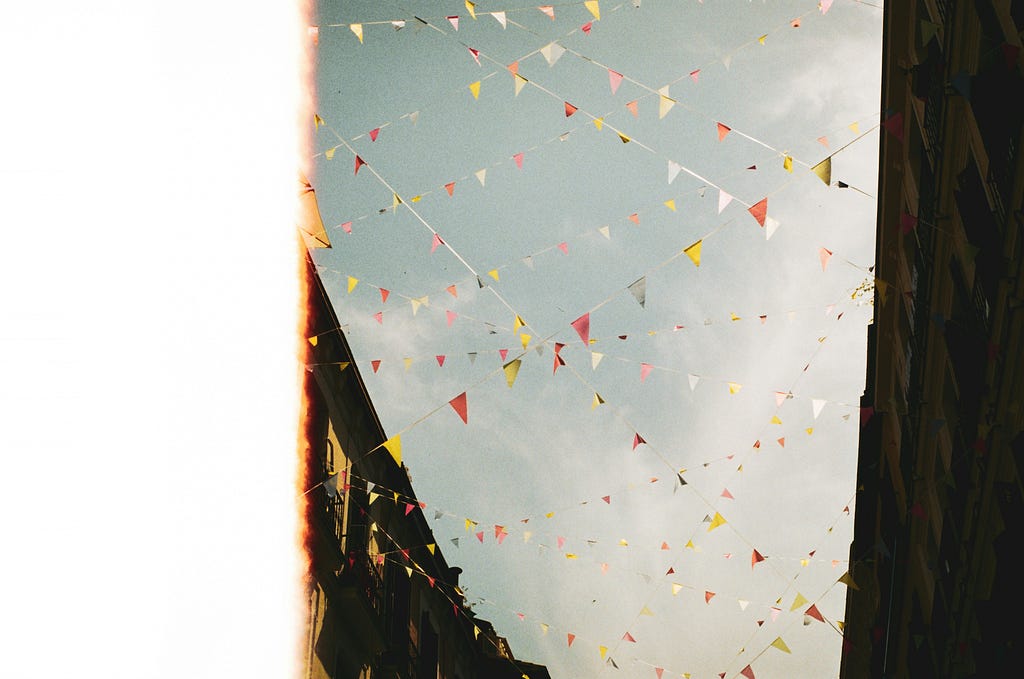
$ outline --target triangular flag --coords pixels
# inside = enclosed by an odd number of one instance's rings
[[[607,225],[599,228],[598,231],[608,240],[610,240],[610,229]]]
[[[458,316],[457,312],[446,310],[446,318],[448,327],[450,327],[454,321]]]
[[[589,35],[592,28],[592,22],[587,22],[581,26],[581,30],[587,35]]]
[[[791,654],[791,650],[789,648],[781,638],[782,637],[778,637],[769,645],[787,653]]]
[[[623,75],[611,69],[608,69],[609,79],[612,94],[614,95],[619,87],[623,79]]]
[[[791,156],[785,155],[783,166],[786,171],[792,173],[793,169],[793,160]]]
[[[790,611],[794,611],[800,607],[804,604],[808,603],[808,601],[802,594],[798,592],[792,605],[791,606]]]
[[[465,0],[465,5],[473,19],[477,19],[475,12],[475,4],[469,0]]]
[[[859,588],[848,571],[843,576],[839,578],[838,582],[845,584],[850,588],[855,590],[859,590]]]
[[[528,82],[526,78],[518,74],[514,74],[514,92],[516,96],[520,93],[525,84]]]
[[[386,289],[382,288],[379,289],[381,295],[382,303],[386,303],[387,300],[390,293],[390,291]]]
[[[566,49],[556,42],[553,42],[540,49],[541,53],[545,58],[550,66],[553,66],[564,53]]]
[[[674,199],[671,199],[663,202],[664,205],[669,209],[674,212],[676,211],[676,208]]]
[[[694,83],[698,83],[699,77],[700,69],[696,69],[696,70],[690,72],[689,76]]]
[[[485,186],[486,172],[486,168],[476,171],[474,174],[482,186]]]
[[[355,278],[351,276],[347,276],[347,290],[349,294],[354,290],[357,285],[359,281]]]
[[[675,104],[677,102],[669,96],[669,86],[664,86],[658,90],[659,96],[659,119],[663,119]]]
[[[567,637],[567,646],[570,647],[575,639],[576,638],[574,634],[568,632]]]
[[[637,100],[633,100],[626,104],[627,109],[631,112],[634,117],[638,117],[638,104]]]
[[[481,81],[477,81],[470,84],[468,87],[472,94],[474,99],[478,99],[480,91]]]
[[[785,437],[780,437],[777,441],[781,448],[785,446]]]
[[[653,368],[653,366],[649,364],[645,363],[641,363],[641,374],[640,379],[643,383],[648,375],[649,375]]]
[[[564,104],[565,117],[570,117],[579,109],[573,105],[566,101]]]
[[[634,224],[639,225],[639,218],[637,213],[633,213],[627,218],[634,223]]]
[[[584,314],[572,322],[571,324],[578,334],[585,345],[589,345],[589,337],[590,321],[589,312]]]
[[[696,375],[688,374],[689,385],[691,389],[691,391],[695,390],[700,378]]]
[[[738,603],[741,609],[745,611],[748,605],[749,605],[749,601],[743,600],[738,600]]]
[[[377,359],[378,360],[372,360],[371,363],[372,372],[377,373],[381,364],[381,360]]]
[[[497,269],[493,269],[489,271],[488,270],[488,275],[494,279],[495,281],[499,281],[499,273]]]
[[[600,362],[604,355],[599,352],[591,352],[592,362],[592,369],[595,370]]]
[[[819,247],[819,257],[821,264],[823,272],[825,271],[828,263],[833,253],[829,250],[823,247]]]
[[[718,140],[722,141],[731,130],[731,128],[727,126],[720,122],[717,122],[717,126]]]
[[[351,221],[347,222],[346,222],[341,225],[342,227],[346,232],[347,233],[351,234],[352,232],[352,222]]]
[[[726,521],[720,513],[716,512],[709,526],[708,531],[709,532],[718,527],[726,523]]]
[[[436,233],[433,234],[431,249],[431,254],[435,251],[439,245],[443,244],[443,241],[440,236]]]
[[[755,679],[755,675],[749,663],[743,670],[741,670],[740,674],[748,679]]]
[[[401,446],[401,439],[400,435],[395,435],[384,442],[383,447],[391,454],[397,465],[401,467],[402,463]]]
[[[903,129],[903,115],[900,111],[888,117],[882,124],[882,127],[891,134],[893,134],[898,140],[902,141],[904,136]]]
[[[599,4],[598,0],[585,0],[584,4],[587,10],[590,11],[596,20],[600,20],[600,13]]]
[[[548,16],[553,20],[555,19],[554,10],[553,6],[549,5],[539,6],[538,9],[543,13]]]
[[[722,189],[719,189],[720,192],[718,204],[718,213],[720,214],[724,209],[732,200],[732,196],[726,192]]]
[[[749,208],[748,211],[758,222],[760,226],[764,227],[767,210],[767,198],[763,198],[763,199]]]
[[[776,424],[781,425],[782,423],[781,419],[776,415],[771,418],[770,423],[772,424]]]
[[[636,641],[634,637],[627,631],[622,638],[625,641],[636,643]],[[640,615],[644,614],[642,610]],[[652,614],[648,612],[649,615]],[[646,605],[645,608],[646,610]]]
[[[468,424],[467,401],[467,395],[465,391],[463,393],[449,401],[449,403],[458,415],[460,416],[464,423]]]
[[[618,135],[623,144],[629,143],[630,139],[630,138],[623,133],[618,131]]]
[[[355,167],[354,174],[357,175],[359,170],[361,166],[366,164],[364,160],[357,154],[355,157],[355,164],[354,162]]]
[[[477,64],[480,65],[479,54],[479,50],[469,47],[467,47],[472,56]]]
[[[506,14],[503,10],[498,12],[491,12],[492,16],[502,25],[503,29],[507,28]]]
[[[383,323],[383,314],[382,312],[378,312],[374,314],[374,317],[377,322],[382,325]]]
[[[823,15],[827,13],[831,6],[834,0],[820,0],[818,5]]]
[[[765,560],[765,557],[760,554],[755,548],[752,553],[751,564],[752,569],[756,564]]]
[[[735,499],[734,497],[727,488],[725,488],[720,495],[720,497],[728,499]]]
[[[775,394],[776,407],[780,407],[788,397],[788,394],[784,392],[778,392],[778,390]]]
[[[742,388],[741,384],[733,382],[728,382],[729,393],[734,394],[738,393]]]
[[[519,169],[522,169],[524,154],[523,152],[519,152],[512,157]]]
[[[507,383],[510,389],[512,387],[516,379],[521,363],[521,359],[516,359],[502,366],[505,373]]]
[[[447,287],[446,291],[454,297],[458,298],[457,292],[457,288],[454,284]]]
[[[707,591],[705,591],[705,600],[708,605],[710,601],[716,594],[715,592]]]
[[[529,343],[533,336],[523,333],[520,337],[522,345],[524,352],[527,348]]]
[[[826,158],[811,168],[812,171],[824,182],[826,186],[829,186],[831,181],[831,156]]]
[[[677,176],[681,170],[681,166],[677,163],[669,159],[668,164],[668,183],[671,184]]]
[[[702,240],[700,240],[686,248],[682,251],[693,261],[694,265],[698,267],[700,266],[702,244]]]
[[[779,222],[773,218],[767,215],[766,220],[766,225],[765,229],[766,240],[770,239],[779,226]]]
[[[663,675],[663,668],[659,667],[655,667],[654,669],[658,678],[658,679],[662,679]]]
[[[601,658],[604,659],[606,655],[608,649],[606,646],[600,645],[599,646],[599,653]]]
[[[458,31],[459,20],[459,16],[455,15],[451,15],[446,17],[455,30]]]
[[[513,325],[514,334],[518,334],[519,329],[525,326],[526,324],[521,318],[518,314],[515,314]]]
[[[375,142],[379,134],[380,130],[380,128],[379,127],[372,130],[368,133],[371,139],[371,141]]]
[[[602,130],[603,122],[603,117],[599,117],[601,118],[594,118],[593,123],[598,131]]]
[[[822,622],[826,622],[818,609],[817,609],[816,605],[812,605],[805,611],[805,615],[816,619]]]
[[[328,160],[332,160],[335,153],[337,147],[333,147],[325,151],[325,155]]]
[[[646,286],[646,278],[642,277],[635,281],[628,286],[628,290],[634,297],[641,307],[641,308],[645,308]]]
[[[362,24],[356,23],[349,25],[349,27],[353,34],[355,34],[361,44],[363,43],[363,29]]]
[[[559,250],[561,250],[564,254],[568,254],[568,245],[566,242],[562,242],[557,245],[557,246]]]
[[[637,433],[635,432],[632,447],[633,451],[641,444],[646,444],[646,441]]]
[[[812,404],[813,416],[816,420],[827,401],[823,399],[812,399]]]
[[[499,354],[503,363],[507,360],[508,349],[499,349]]]
[[[767,33],[758,38],[758,42],[762,45],[764,45],[767,37]]]

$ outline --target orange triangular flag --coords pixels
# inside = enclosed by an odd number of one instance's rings
[[[579,109],[573,105],[568,102],[564,102],[565,117],[570,117]]]
[[[766,559],[754,548],[752,555],[751,561],[751,565],[752,569],[758,563]]]
[[[634,117],[638,117],[638,104],[637,100],[633,100],[626,104],[627,109],[631,112]]]
[[[457,298],[457,291],[456,284],[455,286],[454,284],[447,287],[446,290],[448,293]]]
[[[718,138],[721,142],[731,130],[729,127],[719,122],[717,124]]]
[[[715,596],[715,593],[710,591],[705,591],[705,597],[706,603],[709,603],[711,599]]]
[[[574,634],[568,632],[567,637],[567,646],[570,648],[572,644],[576,637]]]
[[[785,439],[784,437],[780,437],[777,441],[781,447],[784,447],[785,443]]]
[[[543,13],[548,16],[553,20],[555,19],[554,10],[553,6],[549,5],[544,6],[539,6],[538,9]]]
[[[468,424],[467,411],[467,396],[466,392],[464,392],[452,399],[449,403],[458,415],[460,416],[464,423]]]
[[[767,198],[763,198],[763,199],[749,208],[748,211],[758,222],[761,227],[764,227],[767,208]]]
[[[449,197],[453,196],[454,186],[455,188],[455,183],[454,181],[445,185],[445,188],[448,193]]]

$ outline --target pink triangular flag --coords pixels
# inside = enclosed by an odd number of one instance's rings
[[[611,90],[612,94],[615,94],[623,79],[623,75],[613,70],[609,69],[608,71]]]
[[[482,544],[484,541],[484,531],[480,531],[476,533],[477,540],[478,539]]]
[[[470,47],[468,48],[467,48],[470,52],[477,64],[480,65],[479,54],[479,50]]]
[[[633,451],[641,444],[646,444],[646,441],[637,433],[635,432],[632,447]]]
[[[460,417],[464,423],[468,424],[467,399],[467,395],[465,391],[463,393],[450,400],[449,403],[455,411]]]
[[[446,359],[446,355],[436,355],[435,357],[440,367],[443,367],[444,363]]]
[[[767,209],[767,198],[763,198],[763,199],[749,208],[748,211],[758,222],[761,227],[764,227]]]
[[[523,152],[519,152],[513,156],[514,161],[519,169],[522,169],[524,154]]]
[[[721,497],[729,499],[735,499],[734,497],[727,488],[722,490],[722,492],[720,496]]]
[[[408,503],[406,503],[405,508],[405,512],[404,512],[406,516],[412,512],[415,507],[415,505]]]
[[[352,232],[352,223],[353,222],[349,221],[344,223],[341,226],[345,232],[351,234]]]
[[[819,0],[819,7],[823,15],[827,13],[833,3],[833,0]]]
[[[585,345],[589,345],[589,334],[590,324],[589,311],[571,323],[572,326],[576,331]]]
[[[607,503],[605,504],[610,504],[610,496],[603,496],[601,499]]]
[[[731,130],[729,127],[719,122],[718,121],[717,126],[718,138],[721,142]]]
[[[827,136],[822,136],[818,138],[817,137],[817,141],[827,148],[828,148],[829,145],[828,141]]]
[[[504,539],[508,536],[508,533],[504,532],[500,532],[496,537],[497,541],[499,545],[503,543]],[[519,618],[522,619],[523,618],[523,614],[517,614],[521,617]]]
[[[432,254],[436,250],[439,245],[443,244],[443,241],[440,236],[435,232],[432,239],[431,252]]]
[[[507,356],[509,350],[507,349],[499,349],[499,354],[501,358],[502,362],[506,362]]]
[[[371,141],[376,141],[377,138],[379,134],[380,129],[379,127],[370,131],[369,134]]]
[[[697,69],[689,73],[690,78],[692,79],[694,83],[698,83],[699,77],[700,69]]]
[[[630,642],[636,643],[636,641],[634,637],[627,631],[623,636],[623,640]]]
[[[631,112],[634,117],[638,117],[638,104],[637,100],[633,100],[626,104],[627,109]]]
[[[780,407],[787,398],[787,393],[781,392],[775,392],[775,398],[777,407]]]
[[[829,250],[823,247],[819,247],[819,256],[823,272],[825,271],[829,260],[833,253]]]
[[[459,18],[456,14],[451,16],[447,16],[447,20],[449,21],[456,31],[458,31]]]
[[[382,325],[383,321],[382,312],[378,312],[374,314],[374,318],[376,319],[378,323]]]
[[[449,328],[457,317],[458,313],[450,310],[446,310],[447,324]]]
[[[640,381],[643,382],[650,373],[653,368],[653,366],[649,364],[645,363],[641,363]]]
[[[565,254],[568,254],[568,246],[566,242],[560,242],[557,247]]]
[[[557,541],[558,549],[561,550],[564,546],[565,542],[565,538],[563,536],[559,536],[557,537]]]
[[[588,22],[581,26],[581,30],[586,34],[589,35],[592,27],[592,22]]]

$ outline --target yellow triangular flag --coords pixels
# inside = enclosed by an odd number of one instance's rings
[[[593,398],[592,405],[592,410],[595,409],[599,405],[605,402],[599,394],[595,393]]]
[[[602,130],[603,124],[603,117],[599,118],[594,118],[593,123],[598,131]]]
[[[767,33],[758,38],[758,42],[762,45],[764,45],[767,37]]]
[[[732,382],[728,382],[729,394],[736,394],[742,389],[742,385],[738,383]]]
[[[317,130],[319,126],[324,124],[323,120],[318,114],[314,114],[314,119],[315,127]]]
[[[777,637],[770,645],[786,653],[791,653],[791,651],[785,643],[781,638],[782,637]]]
[[[664,205],[674,212],[676,211],[676,208],[674,199],[671,199],[664,202]]]
[[[810,169],[829,187],[831,180],[831,156],[825,159],[814,166]]]
[[[859,123],[857,122],[853,122],[848,126],[851,131],[855,134],[859,134]]]
[[[392,456],[398,466],[402,466],[401,439],[400,435],[396,435],[386,440],[383,445]]]
[[[782,423],[781,419],[776,415],[771,418],[770,423],[772,424],[776,424],[781,425]]]
[[[379,495],[375,492],[374,491],[370,491],[368,497],[368,503],[371,504],[376,500]]]
[[[850,588],[855,590],[859,590],[859,588],[848,571],[843,575],[843,576],[839,578],[838,582],[845,584]]]
[[[620,539],[619,544],[619,545],[624,547],[628,547],[628,542],[624,539]]]
[[[804,604],[808,603],[808,601],[802,594],[798,592],[794,601],[790,609],[790,612],[799,608]]]
[[[669,96],[669,86],[664,86],[658,90],[659,96],[659,119],[664,118],[674,105],[677,102]]]
[[[412,568],[408,566],[406,566],[405,569],[407,573],[407,576],[411,578],[412,574]]]
[[[696,547],[692,541],[693,540],[688,540],[686,544],[685,543],[684,548],[687,548],[696,550]]]
[[[542,629],[542,633],[546,634],[547,633],[549,629],[549,625],[545,623],[540,623],[540,625]]]
[[[736,321],[741,320],[741,318],[733,312],[730,312],[730,317],[731,321]]]
[[[844,621],[836,621],[836,623],[838,627],[840,632],[844,632],[845,625]]]
[[[521,359],[516,359],[503,366],[507,383],[510,388],[512,387],[516,379],[521,363]]]
[[[599,646],[599,652],[602,659],[604,659],[608,650],[606,646],[600,645]]]
[[[600,13],[599,4],[598,0],[585,0],[584,5],[589,10],[596,20],[600,20]]]
[[[700,266],[702,244],[702,240],[700,240],[683,250],[684,253],[691,259],[696,266]]]
[[[476,81],[468,86],[474,98],[474,99],[478,99],[481,85],[481,81]]]
[[[403,359],[405,367],[405,370],[408,371],[410,367],[413,362],[413,358],[408,357]]]
[[[531,339],[531,335],[523,333],[520,337],[523,349],[526,350]]]
[[[813,434],[813,427],[809,427],[805,430],[809,436]]]
[[[350,24],[350,30],[356,35],[362,45],[363,41],[363,29],[362,24],[354,23],[356,24]]]
[[[431,543],[426,545],[426,546],[428,550],[432,555],[435,553],[436,545],[435,543]]]
[[[397,193],[393,193],[393,210],[396,210],[398,205],[402,204],[403,200],[399,197]]]
[[[470,14],[473,19],[477,19],[475,12],[475,4],[469,0],[465,0],[465,5]]]
[[[645,604],[639,614],[640,615],[654,616],[654,614]]]
[[[477,525],[477,523],[467,518],[465,520],[465,529],[467,532]]]
[[[520,328],[525,326],[525,323],[517,313],[516,313],[513,326],[514,334],[517,334]]]
[[[618,135],[623,144],[629,143],[630,139],[630,138],[621,132],[618,132]]]
[[[332,160],[334,156],[337,147],[332,147],[334,148],[327,149],[325,152],[325,156],[328,160]]]
[[[515,95],[518,96],[522,89],[524,85],[528,82],[526,78],[518,74],[515,74],[514,77]]]
[[[672,592],[674,596],[677,595],[680,590],[681,590],[683,586],[677,583],[672,583]]]
[[[793,169],[793,161],[792,156],[785,156],[783,166],[786,171],[792,173]]]
[[[422,303],[421,299],[416,298],[412,298],[410,301],[413,311],[413,315],[415,316],[419,309]]]
[[[348,281],[347,288],[349,294],[354,290],[358,283],[358,279],[348,275]]]
[[[318,338],[317,336],[313,336],[308,338],[309,343],[313,346],[317,346],[318,342]]]
[[[422,195],[415,195],[411,200],[411,202],[415,203],[420,201],[422,199]]]
[[[718,527],[726,523],[726,521],[720,513],[716,512],[709,526],[708,531],[709,532]]]
[[[491,277],[496,281],[499,281],[499,273],[497,269],[492,270],[487,273]]]

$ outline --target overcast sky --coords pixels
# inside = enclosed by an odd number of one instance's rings
[[[549,13],[519,4],[476,3],[474,20],[463,2],[322,2],[317,9],[316,111],[324,123],[315,130],[311,177],[334,248],[313,252],[387,433],[402,436],[404,458],[446,558],[465,569],[462,581],[475,611],[507,635],[517,656],[547,665],[556,678],[610,673],[630,677],[737,674],[749,663],[758,676],[837,676],[846,586],[840,584],[851,536],[858,416],[870,306],[850,298],[873,262],[881,9],[860,2],[838,0],[825,12],[814,2],[602,2],[599,21],[583,3],[554,5]],[[810,168],[836,151],[829,187]],[[446,402],[466,391],[468,425]],[[518,357],[522,364],[511,389],[501,365]],[[748,209],[766,197],[768,211],[763,228]],[[589,312],[589,344],[570,325]],[[699,268],[682,250],[701,240]],[[813,602],[827,622],[803,618]],[[556,341],[565,364],[552,374]],[[727,521],[709,532],[716,511]],[[769,646],[779,636],[792,653]],[[767,559],[751,567],[753,549]]]

